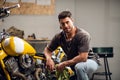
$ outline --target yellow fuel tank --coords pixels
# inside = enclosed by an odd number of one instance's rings
[[[17,56],[23,54],[35,55],[36,51],[28,42],[18,37],[10,36],[12,37],[7,38],[3,41],[2,41],[1,45],[5,51],[6,53],[7,54],[13,56]]]

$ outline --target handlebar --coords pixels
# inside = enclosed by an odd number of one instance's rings
[[[0,19],[6,17],[8,17],[10,13],[10,9],[17,8],[19,8],[21,6],[18,4],[14,5],[13,5],[9,7],[6,7],[0,8]]]

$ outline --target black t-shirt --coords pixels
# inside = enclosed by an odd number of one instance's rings
[[[84,52],[88,52],[89,50],[90,37],[89,33],[82,29],[78,29],[78,27],[75,35],[71,41],[67,41],[66,38],[65,33],[63,31],[55,35],[52,40],[48,46],[48,48],[50,51],[54,51],[58,46],[61,46],[67,56],[67,58],[68,60],[73,58],[79,54],[79,53]]]

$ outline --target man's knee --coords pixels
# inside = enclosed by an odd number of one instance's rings
[[[84,63],[77,63],[75,66],[75,70],[78,72],[79,71],[85,72],[85,67]]]

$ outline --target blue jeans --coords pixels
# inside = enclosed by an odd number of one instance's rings
[[[93,60],[91,59],[89,59],[85,62],[81,62],[76,64],[75,67],[76,74],[77,76],[77,80],[89,80],[93,73],[94,72],[98,69],[99,65]]]

